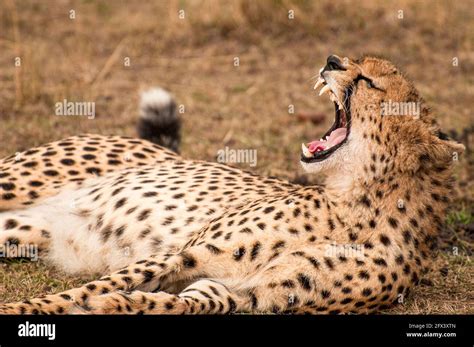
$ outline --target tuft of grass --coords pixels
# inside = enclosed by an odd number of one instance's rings
[[[455,225],[459,224],[466,225],[473,223],[474,223],[474,216],[471,211],[467,211],[466,209],[462,209],[458,211],[451,211],[448,215],[446,220],[448,225]]]

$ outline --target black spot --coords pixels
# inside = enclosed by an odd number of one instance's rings
[[[123,225],[122,226],[116,229],[115,233],[117,237],[120,237],[123,233],[125,231],[126,227],[127,226]]]
[[[227,298],[227,299],[229,307],[229,312],[233,312],[235,311],[237,306],[236,305],[235,301],[230,297]]]
[[[376,227],[376,223],[375,220],[371,219],[369,222],[369,224],[370,228],[374,229]]]
[[[380,240],[384,246],[389,246],[391,243],[390,239],[385,235],[383,234],[380,235]]]
[[[302,288],[308,291],[311,290],[311,282],[309,278],[305,275],[300,273],[297,277],[298,281]]]
[[[325,256],[324,261],[327,267],[331,270],[333,270],[334,269],[334,265],[331,259],[330,259],[326,257]]]
[[[387,267],[387,264],[385,260],[381,258],[376,258],[372,261],[377,265]]]
[[[9,243],[11,245],[18,245],[20,244],[20,240],[16,238],[12,237],[11,237],[7,239],[7,243]]]
[[[16,220],[12,219],[7,219],[4,226],[5,230],[13,229],[17,227],[18,226],[18,222]]]
[[[291,280],[286,280],[282,282],[281,285],[286,288],[293,288],[295,287],[295,283]]]
[[[251,234],[253,233],[251,229],[247,227],[246,227],[242,229],[238,232],[243,233]]]
[[[291,228],[291,227],[287,230],[292,234],[298,234],[298,230],[294,228]]]
[[[61,158],[60,163],[67,166],[71,166],[75,164],[75,161],[71,159],[62,159]]]
[[[193,268],[196,266],[196,262],[195,258],[190,255],[186,253],[182,255],[183,262],[183,266],[186,268]]]
[[[370,199],[368,199],[367,195],[363,195],[360,199],[359,202],[367,207],[370,207],[371,206],[371,202]]]
[[[253,262],[258,255],[261,248],[261,243],[257,241],[253,246],[250,255],[251,253],[251,259]]]
[[[403,236],[405,244],[407,244],[411,241],[412,237],[412,235],[410,231],[409,230],[405,230],[403,233]]]
[[[399,255],[395,258],[396,263],[400,265],[403,264],[404,260],[403,254],[402,256],[401,254]]]
[[[272,206],[268,206],[270,207],[266,207],[263,211],[265,214],[272,213],[270,212],[274,211],[275,208]]]
[[[96,285],[91,283],[91,284],[86,285],[86,287],[89,291],[93,292],[96,288]]]
[[[240,261],[243,256],[245,255],[246,251],[246,250],[243,246],[238,249],[239,250],[234,251],[233,256],[234,260],[239,261]]]
[[[397,228],[398,226],[398,221],[395,219],[391,217],[389,217],[388,220],[389,223],[392,228]]]
[[[142,274],[144,278],[144,282],[147,283],[151,281],[154,278],[155,274],[153,271],[149,270],[144,270],[142,273]]]
[[[334,222],[330,217],[327,222],[328,222],[328,225],[331,231],[335,230],[335,226]]]
[[[101,169],[93,167],[89,167],[85,169],[88,174],[99,175],[101,173]]]
[[[113,166],[117,165],[120,165],[122,162],[118,160],[110,159],[109,161],[108,159],[108,164],[111,165],[115,165]]]
[[[15,185],[12,183],[0,183],[0,188],[1,188],[6,191],[10,191],[15,189]]]
[[[27,162],[23,164],[24,167],[33,168],[31,167],[35,167],[39,164],[37,162],[33,161],[29,162]]]
[[[32,180],[34,181],[30,181],[29,184],[30,186],[35,187],[39,187],[43,185],[43,182]]]
[[[274,220],[278,220],[282,218],[284,215],[285,214],[281,211],[280,211],[276,213],[274,217]]]
[[[415,219],[411,218],[413,219],[410,219],[410,223],[413,227],[417,228],[418,227],[418,223]]]
[[[216,254],[217,255],[223,253],[223,251],[217,247],[211,244],[206,244],[206,246],[205,246],[212,254]]]
[[[272,250],[276,250],[285,246],[285,241],[278,241],[273,245]]]
[[[358,277],[362,279],[368,280],[370,277],[369,273],[367,271],[363,270],[359,272]]]
[[[252,309],[257,309],[258,305],[258,301],[257,298],[254,293],[251,293],[250,296],[252,307]]]
[[[220,223],[217,223],[213,225],[212,226],[210,229],[212,231],[214,231],[218,229],[221,225]]]
[[[326,290],[322,290],[321,293],[322,298],[325,299],[329,298],[330,296],[330,292]]]
[[[137,217],[137,220],[140,221],[146,220],[150,215],[151,213],[151,209],[146,209],[141,212],[140,213]]]
[[[350,298],[346,298],[342,300],[341,303],[342,304],[347,304],[353,301],[354,300]]]
[[[47,176],[54,177],[54,176],[58,176],[59,174],[60,173],[54,170],[47,170],[42,172]]]
[[[379,280],[382,284],[386,282],[386,276],[383,274],[379,274],[378,277]]]
[[[28,195],[31,199],[36,199],[40,196],[39,195],[36,191],[30,191],[29,190]]]
[[[364,243],[364,247],[368,249],[373,249],[373,244],[370,242],[368,241]]]
[[[115,205],[115,209],[117,209],[123,206],[125,206],[123,205],[127,202],[127,198],[121,198],[121,199],[117,201]]]

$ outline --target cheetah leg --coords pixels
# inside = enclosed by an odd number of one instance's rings
[[[211,280],[199,280],[188,287],[178,295],[175,295],[164,292],[150,293],[139,291],[133,291],[129,293],[121,292],[116,292],[104,295],[96,296],[89,300],[86,307],[77,307],[71,310],[71,313],[100,314],[214,314],[224,314],[239,310],[244,310],[248,305],[248,301],[236,294],[229,291],[225,286],[218,282]]]
[[[171,283],[185,279],[189,279],[196,275],[197,271],[194,265],[195,260],[189,256],[186,252],[180,254],[170,255],[158,255],[139,261],[124,269],[118,271],[109,276],[102,277],[101,279],[91,282],[81,287],[72,289],[58,294],[49,295],[19,303],[6,304],[0,305],[0,314],[38,314],[67,313],[77,306],[87,308],[89,299],[94,296],[106,294],[116,291],[129,291],[133,290],[154,291],[166,287],[167,283]]]
[[[4,257],[33,257],[38,255],[37,250],[46,250],[50,242],[51,233],[46,222],[28,215],[26,211],[19,213],[12,213],[10,212],[0,213],[0,243],[5,249]]]

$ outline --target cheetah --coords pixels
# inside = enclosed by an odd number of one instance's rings
[[[335,106],[335,122],[321,139],[303,145],[300,161],[306,172],[327,176],[324,185],[302,186],[271,177],[264,177],[222,164],[184,159],[174,152],[144,140],[93,135],[78,136],[25,151],[16,162],[9,157],[0,162],[2,194],[0,220],[0,243],[37,244],[44,260],[70,274],[97,273],[99,279],[78,288],[21,302],[0,304],[0,312],[6,314],[150,314],[303,313],[315,314],[372,313],[398,303],[429,269],[436,245],[436,236],[443,222],[453,185],[452,169],[455,157],[463,151],[464,146],[450,139],[441,131],[432,114],[414,87],[390,61],[367,55],[356,60],[331,55],[319,73],[315,88],[322,87],[320,95],[328,93]],[[417,115],[382,115],[381,104],[388,102],[414,102],[421,106]],[[131,153],[129,161],[121,160],[123,153]]]

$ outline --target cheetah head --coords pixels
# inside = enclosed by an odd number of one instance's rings
[[[327,63],[319,72],[319,78],[314,88],[322,87],[318,95],[328,93],[335,106],[335,122],[320,140],[310,142],[302,146],[301,164],[307,172],[328,174],[328,178],[340,179],[342,174],[346,177],[371,177],[371,172],[367,169],[373,160],[380,166],[386,166],[400,173],[406,172],[412,174],[423,168],[451,165],[454,153],[462,153],[464,146],[448,139],[440,130],[435,120],[414,87],[398,70],[391,62],[380,58],[366,57],[356,60],[331,55],[327,59]]]

